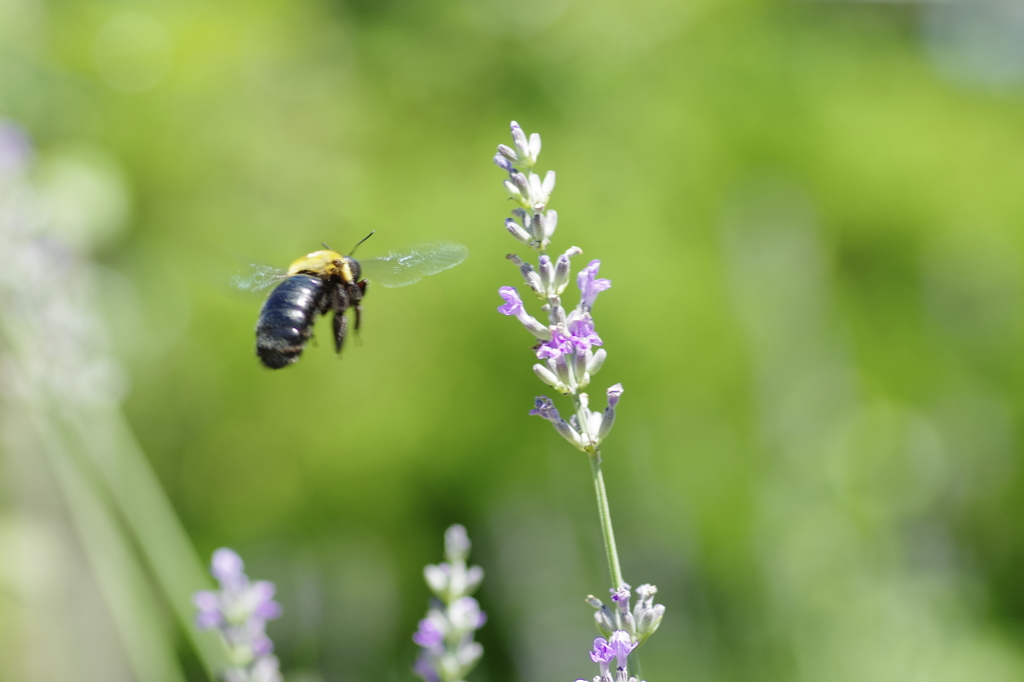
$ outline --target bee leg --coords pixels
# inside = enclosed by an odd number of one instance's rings
[[[346,334],[348,325],[348,319],[343,309],[335,312],[333,319],[333,327],[335,339],[336,352],[340,354],[342,349]]]
[[[366,293],[368,282],[365,280],[357,282],[357,284],[359,295],[354,301],[355,313],[355,329],[357,333],[361,325],[362,312],[361,301]]]

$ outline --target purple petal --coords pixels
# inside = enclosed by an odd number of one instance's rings
[[[262,602],[271,600],[276,592],[275,584],[271,581],[263,580],[254,582],[251,588],[256,599]]]
[[[197,608],[202,611],[211,611],[219,609],[219,600],[215,592],[208,590],[201,590],[193,594],[192,601]]]
[[[600,267],[600,260],[593,260],[579,274],[577,280],[577,284],[581,292],[581,302],[584,308],[588,309],[592,307],[599,293],[608,289],[611,287],[611,281],[607,279],[597,279],[596,277]]]
[[[558,331],[553,331],[551,340],[545,342],[538,347],[536,352],[538,359],[557,359],[568,353],[571,353],[573,349],[572,337],[567,336]]]
[[[498,312],[508,316],[516,315],[523,310],[523,303],[517,291],[514,287],[505,286],[499,289],[499,295],[506,301],[505,305],[498,307]]]
[[[607,389],[608,406],[611,411],[615,409],[624,391],[623,387],[621,383],[617,383]]]
[[[549,397],[545,396],[535,397],[535,408],[529,411],[529,415],[539,416],[553,422],[558,422],[560,418],[559,412]]]
[[[253,652],[256,657],[262,657],[270,654],[273,650],[273,642],[264,634],[260,634],[253,637],[252,644]]]
[[[267,601],[259,604],[254,611],[254,616],[264,621],[276,619],[282,615],[282,608],[278,602],[274,601]]]
[[[571,321],[568,326],[571,336],[571,340],[573,347],[581,353],[591,349],[591,347],[603,345],[603,341],[595,331],[593,321],[589,314],[586,314],[582,317]]]
[[[413,666],[413,672],[420,677],[426,682],[439,682],[440,679],[430,659],[425,655],[420,655],[415,662]]]
[[[433,620],[428,617],[419,621],[418,630],[413,636],[413,641],[418,645],[425,648],[431,649],[439,647],[444,642],[444,635]]]
[[[615,657],[615,652],[604,638],[599,637],[594,640],[593,650],[589,653],[593,662],[607,664]]]
[[[220,625],[223,621],[221,612],[219,611],[201,611],[197,614],[195,622],[197,629],[202,630],[207,630],[212,629]]]
[[[630,652],[637,647],[637,643],[633,642],[631,637],[626,631],[618,630],[613,633],[609,643],[612,649],[614,650],[618,668],[623,669],[627,668],[627,659]]]
[[[504,170],[510,173],[514,172],[515,170],[510,160],[500,153],[496,153],[494,157],[494,163]]]

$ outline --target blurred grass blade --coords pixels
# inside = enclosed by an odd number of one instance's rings
[[[138,562],[130,542],[122,530],[94,480],[84,471],[52,425],[36,412],[34,425],[66,503],[69,514],[80,535],[84,552],[138,680],[149,682],[185,682],[184,676],[171,644],[173,639],[159,618],[160,608],[143,568]]]
[[[207,587],[210,581],[176,514],[123,415],[117,407],[108,406],[90,410],[88,416],[77,411],[69,414],[69,420],[109,491],[112,498],[132,532],[154,575],[207,672],[212,676],[213,672],[224,667],[224,654],[216,638],[199,633],[193,625],[195,610],[190,597],[198,589]]]

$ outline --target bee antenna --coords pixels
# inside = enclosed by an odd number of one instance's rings
[[[351,256],[355,251],[358,247],[360,245],[371,237],[377,230],[373,230],[365,237],[356,244],[353,248],[349,255]]]
[[[333,250],[331,247],[324,242],[322,241],[321,243],[324,248],[328,250]]]

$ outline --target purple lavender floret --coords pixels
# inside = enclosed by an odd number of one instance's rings
[[[609,664],[615,657],[615,652],[604,637],[599,637],[594,640],[593,650],[590,653],[591,660],[599,665],[600,675],[604,677],[609,675]]]
[[[600,266],[600,260],[593,260],[578,274],[577,283],[581,293],[581,307],[585,310],[592,308],[599,293],[605,291],[611,287],[611,281],[608,279],[598,279],[597,276]]]
[[[546,396],[540,396],[535,399],[535,405],[534,409],[530,410],[528,414],[532,416],[540,416],[545,419],[554,423],[562,421],[558,410],[551,399]]]
[[[498,307],[498,312],[508,316],[517,316],[523,313],[525,309],[517,290],[513,287],[506,286],[499,289],[499,295],[507,302],[503,305]]]
[[[534,337],[544,340],[552,338],[552,334],[548,327],[527,313],[518,292],[514,287],[504,286],[499,289],[499,295],[505,300],[505,304],[497,308],[498,312],[508,316],[515,316],[526,329],[532,333]]]
[[[444,633],[438,623],[436,618],[429,617],[419,620],[418,629],[413,635],[413,639],[416,644],[422,647],[433,650],[442,647],[444,640]]]
[[[627,610],[631,594],[629,587],[630,586],[624,585],[617,588],[612,588],[610,589],[612,601],[625,606]]]
[[[607,389],[608,407],[611,411],[615,409],[624,391],[623,387],[621,383],[617,383]]]
[[[628,655],[636,648],[637,644],[627,632],[620,630],[616,630],[609,641],[609,644],[615,653],[617,669],[626,670]]]
[[[536,352],[538,359],[557,359],[572,352],[574,345],[572,337],[560,331],[556,330],[551,333],[551,339],[539,345]]]
[[[424,652],[419,655],[413,665],[413,673],[419,676],[426,682],[440,682],[440,678],[429,656]]]
[[[595,330],[593,320],[589,314],[584,314],[581,316],[569,321],[568,326],[571,342],[575,350],[581,353],[585,352],[595,346],[602,346],[603,342]]]

